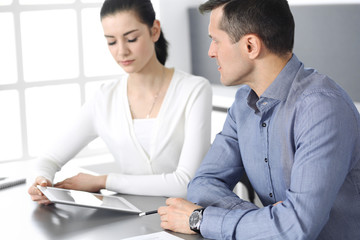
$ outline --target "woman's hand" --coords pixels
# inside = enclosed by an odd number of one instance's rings
[[[51,204],[51,203],[46,197],[37,187],[37,185],[44,186],[42,187],[52,186],[52,185],[51,181],[41,176],[40,176],[38,177],[37,177],[33,185],[28,189],[28,193],[30,194],[32,200],[38,202],[36,203],[47,205]]]
[[[61,188],[77,190],[91,192],[98,192],[106,187],[106,183],[107,175],[100,176],[96,176],[88,174],[82,173],[80,173],[75,176],[66,179],[62,181],[55,184],[54,187]]]

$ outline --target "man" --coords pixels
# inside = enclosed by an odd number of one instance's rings
[[[221,80],[224,85],[244,84],[238,91],[234,102],[229,110],[222,132],[218,134],[195,177],[188,186],[188,201],[174,197],[167,200],[167,206],[158,208],[163,228],[182,233],[201,233],[205,238],[216,239],[342,239],[360,239],[360,117],[350,98],[334,81],[312,69],[305,69],[303,65],[292,52],[294,37],[294,20],[286,0],[210,0],[200,6],[200,11],[211,11],[209,29],[209,33],[212,40],[209,50],[209,56],[216,59],[221,76]],[[239,198],[231,191],[245,171],[264,206],[260,208]]]

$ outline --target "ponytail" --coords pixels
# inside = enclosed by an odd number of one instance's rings
[[[155,48],[156,54],[158,60],[161,64],[165,65],[168,55],[168,42],[165,38],[163,33],[161,30],[160,35],[158,40],[155,44]]]

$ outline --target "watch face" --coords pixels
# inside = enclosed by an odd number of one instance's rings
[[[189,219],[189,223],[191,230],[193,230],[197,232],[199,232],[201,220],[202,220],[202,210],[201,212],[196,210],[191,214],[191,215]]]
[[[192,216],[192,222],[196,223],[197,222],[200,220],[199,212],[195,212]]]

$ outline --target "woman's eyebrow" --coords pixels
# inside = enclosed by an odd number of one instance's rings
[[[138,29],[133,29],[135,30],[131,30],[123,34],[123,36],[126,36],[134,32],[139,31]],[[103,35],[107,38],[116,38],[114,36],[110,35]]]
[[[123,34],[123,36],[125,36],[134,32],[139,31],[138,29],[134,29],[134,30],[129,31]]]

